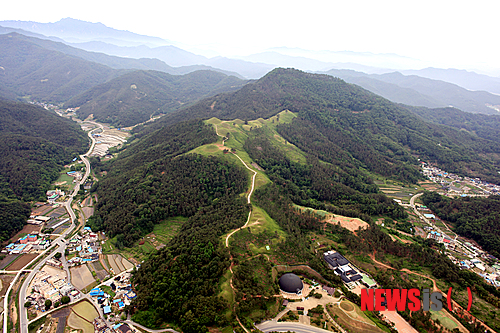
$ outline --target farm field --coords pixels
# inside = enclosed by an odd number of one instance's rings
[[[94,333],[94,327],[92,323],[94,318],[98,317],[98,314],[94,307],[87,301],[83,301],[72,307],[71,312],[67,320],[67,325],[75,329],[84,331],[82,333]]]
[[[133,267],[133,264],[131,263],[120,255],[114,254],[110,254],[112,255],[107,255],[107,259],[114,273],[114,274],[118,274],[124,271]]]
[[[85,265],[81,265],[79,266],[70,268],[71,278],[71,283],[76,287],[81,290],[88,286],[89,285],[95,282],[95,280],[92,275],[87,266]]]
[[[35,258],[36,258],[38,254],[21,254],[16,260],[6,267],[7,270],[20,270]]]

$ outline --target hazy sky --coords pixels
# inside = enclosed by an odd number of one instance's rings
[[[226,56],[251,54],[275,46],[297,47],[306,49],[340,51],[346,50],[379,53],[392,53],[428,61],[440,67],[477,68],[500,68],[499,55],[500,47],[498,42],[500,1],[451,1],[435,0],[403,1],[375,0],[286,1],[260,0],[252,1],[218,0],[206,1],[179,0],[173,1],[127,1],[89,0],[85,1],[22,0],[3,2],[0,14],[0,20],[30,20],[40,22],[54,22],[67,17],[93,22],[101,22],[110,27],[164,38],[173,41],[212,49]]]

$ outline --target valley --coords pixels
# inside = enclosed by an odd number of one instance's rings
[[[3,153],[7,156],[0,164],[0,204],[3,208],[1,238],[7,245],[1,265],[4,303],[4,331],[47,332],[66,326],[86,332],[168,331],[175,332],[270,332],[277,329],[323,332],[365,331],[370,332],[479,332],[499,330],[499,237],[496,216],[500,178],[499,140],[494,135],[495,116],[467,116],[454,109],[435,111],[397,104],[331,75],[314,74],[294,69],[276,68],[257,80],[246,81],[237,76],[205,70],[175,76],[153,68],[119,68],[108,66],[113,59],[79,51],[64,45],[11,33],[0,40],[14,54],[27,50],[18,64],[9,56],[0,57],[17,74],[1,76],[4,84],[21,99],[31,100],[31,104],[1,100]],[[367,288],[397,289],[430,288],[444,292],[451,287],[456,308],[435,313],[424,311],[360,312],[360,290]],[[290,293],[280,280],[291,272],[303,286]],[[74,81],[57,68],[76,68]],[[471,288],[475,299],[469,312],[467,288]],[[31,74],[34,59],[44,71]],[[469,121],[463,127],[452,119],[462,116]],[[337,266],[324,258],[332,254],[340,260]],[[106,59],[108,65],[87,59]]]

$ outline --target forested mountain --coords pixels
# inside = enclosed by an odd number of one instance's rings
[[[420,77],[415,75],[404,75],[398,72],[383,74],[367,74],[360,72],[345,70],[338,70],[334,69],[323,73],[341,78],[350,83],[357,84],[370,91],[397,103],[401,103],[409,105],[431,107],[431,108],[452,106],[470,113],[497,114],[499,113],[486,105],[500,105],[500,96],[484,91],[470,91],[452,83]]]
[[[111,68],[58,52],[46,49],[31,42],[28,37],[14,33],[0,36],[0,85],[11,92],[20,97],[29,96],[32,100],[56,102],[62,102],[98,84],[103,83],[119,73]]]
[[[152,116],[172,112],[187,104],[192,103],[204,97],[218,93],[235,90],[247,82],[235,77],[212,71],[198,71],[180,76],[175,76],[165,73],[154,71],[134,71],[99,85],[72,99],[65,103],[65,107],[81,107],[78,111],[78,118],[85,119],[92,113],[95,120],[121,127],[129,126],[146,121]]]
[[[192,106],[166,116],[156,123],[137,129],[147,132],[168,124],[173,124],[185,119],[206,118],[216,117],[227,120],[237,118],[245,120],[270,117],[285,109],[298,113],[299,117],[290,124],[279,129],[281,135],[305,151],[314,151],[318,154],[331,155],[333,151],[342,151],[359,162],[361,167],[388,176],[395,176],[402,180],[415,182],[419,173],[415,167],[417,157],[439,165],[450,172],[477,176],[495,183],[500,182],[500,178],[491,163],[498,163],[498,159],[493,153],[499,149],[499,145],[495,142],[479,138],[472,134],[442,126],[427,123],[404,108],[359,87],[328,75],[310,74],[290,69],[275,69],[260,80],[248,84],[236,92],[221,94],[205,99]],[[479,156],[488,153],[490,157]]]
[[[0,100],[0,153],[2,157],[0,161],[0,206],[0,225],[0,240],[4,240],[11,236],[13,232],[22,228],[30,211],[25,202],[41,200],[45,200],[45,193],[50,183],[56,179],[62,166],[70,161],[79,154],[84,152],[88,145],[88,138],[75,122],[62,118],[50,111],[29,104],[17,103]]]
[[[455,128],[459,130],[467,132],[478,137],[493,141],[500,142],[500,115],[495,115],[473,114],[459,110],[455,108],[438,108],[432,109],[421,107],[415,107],[405,106],[408,110],[424,119],[425,121]]]
[[[498,176],[488,160],[478,154],[498,149],[497,143],[449,127],[426,123],[406,109],[358,87],[327,75],[317,75],[289,69],[276,69],[258,81],[249,83],[236,92],[220,94],[166,116],[136,133],[135,140],[123,148],[116,159],[104,162],[94,159],[92,163],[95,171],[107,171],[107,175],[93,188],[99,198],[95,214],[88,222],[94,230],[106,230],[118,247],[130,246],[164,219],[179,215],[188,217],[180,232],[161,250],[151,255],[134,276],[134,285],[138,293],[133,320],[152,327],[158,327],[165,322],[177,323],[185,332],[207,332],[207,326],[225,326],[231,318],[220,314],[228,305],[219,295],[218,285],[230,264],[230,255],[223,243],[223,235],[244,224],[248,208],[241,195],[247,188],[249,175],[241,166],[229,163],[233,157],[224,155],[217,146],[213,154],[220,158],[185,153],[197,147],[214,143],[217,139],[214,127],[194,118],[209,118],[216,116],[229,120],[226,126],[245,129],[226,141],[239,140],[238,152],[248,153],[248,158],[259,165],[270,182],[256,189],[251,209],[263,209],[276,224],[279,231],[254,236],[251,231],[239,232],[240,237],[271,237],[263,244],[271,244],[280,257],[307,263],[334,284],[340,283],[311,250],[308,236],[310,232],[325,233],[346,244],[357,254],[373,253],[374,247],[383,253],[409,259],[431,269],[434,264],[447,271],[434,273],[448,282],[457,281],[463,287],[472,277],[459,271],[447,258],[432,250],[432,244],[394,244],[389,236],[373,225],[373,217],[387,217],[403,222],[408,216],[401,207],[378,191],[372,180],[373,175],[382,175],[411,184],[421,180],[417,157],[439,164],[448,169],[470,174],[474,171],[492,179]],[[248,286],[255,277],[247,277],[244,272],[252,272],[252,263],[246,261],[251,250],[235,240],[229,246],[236,265],[234,276],[236,313],[243,317],[257,307],[266,308],[264,294],[273,303],[272,289],[265,289],[262,282]],[[355,235],[335,225],[326,226],[314,216],[295,210],[294,204],[363,219],[372,224],[370,228]],[[264,122],[252,120],[273,115],[273,131],[254,125]],[[304,159],[294,160],[287,153],[286,147],[291,143]],[[282,122],[277,113],[285,109],[295,113]],[[481,284],[482,296],[488,294]],[[264,260],[259,265],[270,265]],[[275,283],[268,277],[267,284]]]

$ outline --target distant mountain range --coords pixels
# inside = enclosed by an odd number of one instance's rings
[[[398,72],[382,74],[369,74],[348,70],[331,70],[323,73],[341,78],[350,83],[356,84],[370,91],[386,98],[394,102],[415,106],[423,106],[432,108],[453,106],[464,111],[473,113],[498,114],[496,108],[500,109],[500,96],[495,95],[485,91],[471,91],[454,84],[442,81],[430,79],[414,75],[404,75]]]
[[[130,46],[147,45],[154,46],[167,45],[171,44],[169,41],[156,37],[141,35],[127,31],[119,30],[110,28],[101,23],[93,23],[70,18],[66,18],[54,23],[43,23],[28,21],[17,21],[9,20],[0,22],[0,26],[16,28],[36,33],[47,36],[51,36],[59,38],[71,43],[79,43],[93,41],[100,41],[122,46]]]
[[[99,23],[93,23],[67,18],[54,23],[44,23],[17,21],[0,21],[0,34],[15,33],[22,34],[29,37],[16,36],[17,39],[34,44],[44,49],[58,52],[90,61],[115,69],[126,70],[153,70],[175,75],[180,75],[199,70],[213,70],[238,77],[255,79],[260,78],[275,67],[289,67],[332,75],[361,86],[394,102],[415,106],[438,107],[452,106],[468,112],[491,114],[496,114],[500,108],[500,98],[492,93],[500,94],[500,79],[464,70],[427,68],[420,70],[403,70],[399,72],[379,67],[384,61],[388,61],[396,67],[403,63],[411,63],[414,59],[391,54],[377,54],[345,51],[341,52],[325,51],[314,52],[295,48],[278,47],[265,52],[232,59],[224,57],[207,58],[182,49],[161,38],[139,35],[131,32],[113,29]],[[53,101],[64,101],[82,93],[84,89],[75,92],[72,88],[79,80],[64,83],[65,87],[52,88],[46,82],[52,81],[62,72],[53,66],[50,71],[42,75],[40,71],[31,71],[29,78],[36,77],[40,84],[27,80],[31,86],[27,88],[19,76],[15,84],[11,82],[0,87],[0,94],[10,98],[15,96],[12,89],[35,98],[47,98]],[[104,76],[105,70],[82,82],[82,88],[98,85],[124,73],[109,72],[111,76]],[[84,71],[82,78],[93,71]],[[359,72],[344,69],[355,69]],[[34,54],[41,52],[39,48]],[[13,59],[6,59],[7,63]]]

